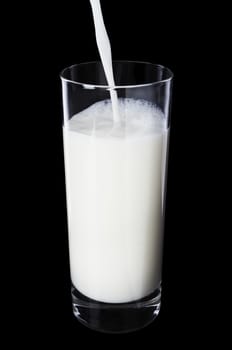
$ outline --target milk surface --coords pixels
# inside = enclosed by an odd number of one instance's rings
[[[74,285],[79,291],[90,298],[104,302],[118,303],[134,301],[148,295],[158,287],[161,279],[161,265],[164,174],[168,134],[164,116],[161,111],[146,101],[129,99],[118,99],[118,107],[121,119],[121,124],[115,126],[111,100],[98,102],[74,116],[63,127],[64,141],[66,181],[68,215],[71,278]]]

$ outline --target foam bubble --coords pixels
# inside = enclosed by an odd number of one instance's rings
[[[118,104],[121,121],[119,124],[115,124],[113,116],[111,99],[98,102],[72,117],[68,125],[69,130],[88,135],[93,135],[99,137],[132,137],[138,135],[144,135],[152,133],[163,133],[166,129],[166,121],[163,113],[151,103],[144,100],[128,99],[120,99]]]

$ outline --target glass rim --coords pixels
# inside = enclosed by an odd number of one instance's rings
[[[122,60],[113,60],[113,63],[125,63],[140,64],[149,65],[154,67],[154,69],[159,67],[160,68],[167,71],[169,75],[168,78],[162,79],[148,83],[140,84],[119,85],[109,86],[110,85],[91,84],[68,79],[63,76],[66,71],[75,67],[79,66],[92,64],[101,63],[101,61],[95,61],[83,62],[71,65],[65,68],[61,71],[59,77],[60,75],[61,80],[67,82],[82,86],[91,89],[97,88],[108,89],[118,89],[133,88],[146,87],[155,85],[168,82],[172,80],[174,76],[173,72],[167,67],[162,65],[144,61]]]

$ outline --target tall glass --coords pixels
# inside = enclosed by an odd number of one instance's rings
[[[155,319],[160,310],[161,294],[162,251],[165,203],[165,179],[170,121],[169,113],[173,74],[169,69],[162,66],[143,62],[115,61],[113,65],[115,80],[114,97],[117,93],[117,108],[120,119],[116,121],[111,104],[112,89],[107,84],[101,62],[93,62],[75,65],[64,69],[61,74],[64,118],[63,129],[69,245],[73,311],[78,320],[85,325],[99,331],[116,333],[132,331],[141,328]]]

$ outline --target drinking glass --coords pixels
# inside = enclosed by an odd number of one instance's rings
[[[144,327],[156,318],[160,309],[161,300],[162,260],[165,202],[165,190],[169,132],[170,128],[170,105],[173,75],[169,69],[163,66],[144,62],[114,61],[113,66],[115,86],[108,87],[101,62],[82,63],[64,69],[61,73],[63,104],[63,130],[69,248],[73,313],[79,321],[90,328],[103,332],[120,333],[132,331]],[[114,121],[110,99],[112,90],[117,94],[118,111],[121,119],[119,124]]]

